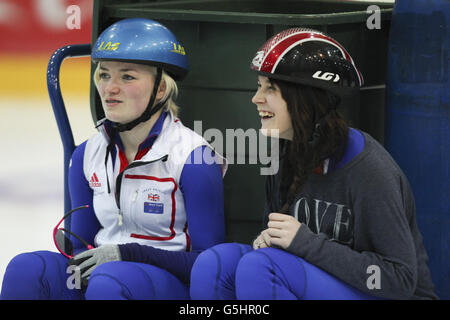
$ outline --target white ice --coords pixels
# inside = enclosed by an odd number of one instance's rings
[[[19,253],[41,250],[56,251],[52,238],[52,230],[63,215],[63,148],[49,99],[44,97],[39,99],[33,98],[10,98],[2,96],[0,100],[0,253],[0,283],[2,282],[5,270],[10,260]],[[66,104],[76,144],[80,144],[95,132],[90,110],[88,99],[66,98]]]

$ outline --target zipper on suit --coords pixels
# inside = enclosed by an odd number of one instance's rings
[[[124,174],[126,170],[138,167],[159,161],[163,161],[163,162],[167,161],[168,155],[166,155],[162,157],[161,158],[150,161],[143,161],[133,162],[129,165],[117,176],[116,181],[115,197],[117,208],[118,206],[118,225],[121,226],[123,225],[123,213],[120,206],[120,197],[121,185],[123,177]]]

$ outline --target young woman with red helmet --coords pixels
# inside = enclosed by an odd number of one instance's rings
[[[195,262],[191,276],[191,296],[195,299],[395,299],[436,299],[427,261],[427,257],[416,222],[414,200],[406,177],[385,149],[367,133],[348,126],[338,110],[344,97],[351,97],[363,84],[363,78],[350,55],[337,41],[321,32],[309,29],[291,28],[271,37],[257,52],[250,67],[258,75],[258,90],[252,99],[261,118],[262,133],[279,139],[282,147],[280,171],[266,179],[266,205],[264,227],[251,246],[235,243],[218,245],[202,253]]]

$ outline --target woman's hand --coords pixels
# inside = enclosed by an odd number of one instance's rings
[[[296,219],[292,216],[286,214],[276,213],[271,213],[269,216],[268,229],[264,230],[263,233],[266,232],[269,237],[268,242],[269,246],[275,246],[279,247],[283,249],[287,249],[291,243],[300,227],[301,223]]]
[[[269,247],[270,245],[270,237],[267,233],[267,229],[265,230],[263,230],[258,237],[254,240],[253,244],[253,248],[254,250],[262,248]]]
[[[99,247],[84,251],[76,255],[76,256],[69,260],[68,265],[77,265],[80,269],[82,279],[88,279],[95,268],[104,263],[112,261],[121,261],[120,248],[116,245],[106,244]]]

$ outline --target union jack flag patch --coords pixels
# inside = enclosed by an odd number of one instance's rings
[[[148,193],[148,200],[153,201],[155,202],[160,200],[160,196],[157,194],[150,193],[149,195]]]

